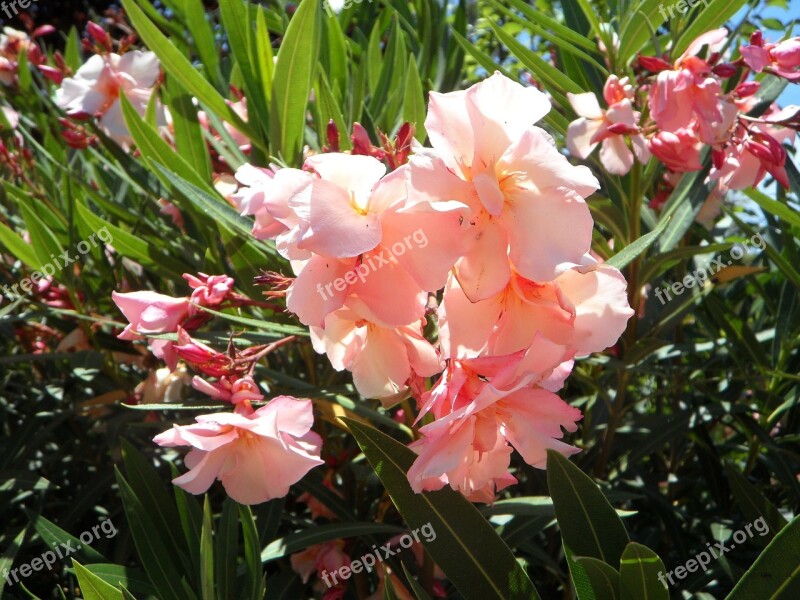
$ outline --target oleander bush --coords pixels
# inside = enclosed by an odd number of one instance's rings
[[[669,5],[653,0],[351,0],[253,1],[139,0],[58,12],[41,1],[0,34],[0,515],[0,597],[105,599],[498,598],[793,600],[800,596],[800,377],[800,221],[796,134],[799,129],[800,38],[793,36],[795,0],[685,0]]]

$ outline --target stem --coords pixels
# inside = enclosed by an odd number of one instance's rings
[[[630,377],[630,371],[622,370],[619,375],[616,397],[610,407],[608,423],[602,446],[595,465],[595,474],[600,478],[606,471],[607,463],[611,454],[615,434],[624,412],[627,388]],[[627,276],[629,303],[634,313],[629,321],[622,346],[622,362],[624,363],[624,354],[636,343],[638,316],[638,307],[641,290],[641,286],[638,280],[640,268],[640,256],[629,264]],[[642,165],[636,160],[632,169],[630,181],[629,206],[630,219],[629,224],[629,242],[632,243],[641,236],[641,209],[643,198],[643,191],[641,186],[642,172]]]

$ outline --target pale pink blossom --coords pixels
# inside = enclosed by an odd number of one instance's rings
[[[591,240],[592,220],[584,198],[599,188],[599,184],[588,168],[572,166],[557,150],[551,136],[533,125],[549,112],[550,104],[545,95],[533,88],[526,88],[500,74],[496,74],[466,90],[444,94],[432,93],[425,126],[437,156],[413,155],[409,163],[409,196],[422,200],[459,200],[470,207],[469,249],[456,265],[457,278],[473,302],[489,297],[506,287],[512,268],[530,279],[549,281],[568,268],[593,262],[588,255]]]
[[[749,67],[758,73],[766,70],[773,74],[793,82],[800,82],[800,37],[791,38],[777,43],[764,43],[762,32],[758,31],[751,36],[751,44],[739,47],[742,57]]]
[[[112,292],[112,299],[129,322],[123,331],[118,337],[124,340],[133,340],[142,339],[141,334],[175,332],[180,324],[189,316],[190,305],[187,298],[176,298],[150,291],[137,291],[126,293]]]
[[[573,108],[580,118],[570,123],[567,133],[567,146],[573,156],[585,160],[597,146],[601,143],[600,159],[605,168],[612,174],[625,175],[632,167],[635,154],[640,163],[646,163],[650,157],[644,138],[639,131],[638,124],[641,114],[633,110],[631,88],[626,78],[619,80],[616,75],[611,75],[604,86],[604,98],[609,108],[604,111],[600,106],[594,93],[573,94],[568,92],[568,97]],[[633,153],[625,142],[630,137]]]
[[[453,361],[440,381],[423,400],[426,404],[421,414],[428,408],[437,416],[436,420],[420,429],[423,437],[409,446],[419,455],[408,472],[409,483],[416,492],[441,489],[445,484],[461,492],[471,501],[492,503],[497,491],[517,482],[508,471],[512,447],[518,450],[527,464],[544,469],[547,449],[554,449],[566,455],[579,451],[559,440],[563,435],[562,428],[574,433],[581,415],[580,411],[568,405],[551,391],[540,386],[532,387],[529,369],[519,369],[522,363],[541,360],[539,348],[552,351],[553,346],[545,341],[537,341],[537,351],[494,357]],[[552,368],[535,375],[539,380],[546,381],[554,374]]]
[[[243,405],[233,413],[219,413],[197,416],[195,425],[177,426],[154,437],[154,441],[161,446],[192,446],[184,461],[190,470],[172,481],[192,494],[203,494],[215,480],[220,480],[229,497],[242,504],[257,504],[286,495],[291,485],[303,478],[310,469],[324,463],[320,458],[321,438],[311,430],[313,423],[313,408],[310,400],[279,396],[254,412]]]
[[[194,389],[206,394],[214,399],[229,402],[235,405],[245,402],[257,402],[263,400],[263,395],[260,391],[258,386],[250,375],[240,377],[230,376],[224,376],[220,378],[218,382],[211,383],[197,376],[192,378],[191,384]]]
[[[697,125],[699,138],[706,143],[714,143],[714,125],[722,122],[723,118],[720,108],[720,98],[722,91],[719,81],[712,76],[710,64],[697,56],[706,45],[711,53],[723,45],[728,35],[727,29],[722,28],[705,33],[696,39],[675,63],[672,69],[664,70],[659,73],[649,96],[650,111],[660,130],[672,132]]]
[[[233,289],[234,279],[226,275],[207,275],[203,273],[199,273],[195,276],[187,273],[182,275],[192,289],[190,300],[192,303],[207,307],[216,307],[226,300]],[[197,309],[191,306],[190,314],[195,314]]]
[[[787,158],[787,152],[781,143],[768,134],[751,131],[739,142],[728,146],[725,150],[714,153],[714,166],[709,175],[709,181],[719,181],[720,191],[737,190],[755,187],[770,173],[784,188],[789,188],[789,181],[785,166]]]
[[[385,167],[373,157],[330,153],[309,158],[305,165],[319,175],[291,197],[288,203],[297,216],[296,224],[284,235],[287,258],[299,258],[304,251],[308,256],[301,262],[291,263],[297,278],[287,292],[287,306],[304,324],[322,327],[326,314],[345,306],[347,297],[356,297],[381,321],[388,325],[402,326],[424,316],[416,299],[421,291],[433,291],[444,286],[449,270],[467,247],[462,225],[470,211],[463,203],[450,201],[408,200],[406,193],[406,169],[402,166],[384,177]]]
[[[122,144],[130,144],[130,134],[124,120],[119,100],[120,94],[124,94],[140,115],[144,115],[160,72],[160,65],[155,53],[135,50],[121,56],[117,54],[95,55],[80,67],[73,77],[65,78],[55,96],[56,104],[70,116],[76,118],[86,118],[97,117],[101,126],[110,137]],[[167,125],[163,108],[159,104],[157,112],[159,119],[159,125]]]
[[[441,343],[446,357],[459,357],[480,355],[503,355],[528,349],[538,334],[566,349],[558,362],[600,351],[616,343],[633,312],[628,303],[625,279],[617,269],[602,264],[596,268],[584,270],[570,269],[551,282],[533,282],[515,274],[510,278],[508,286],[495,296],[476,303],[470,302],[454,277],[445,289],[443,303],[439,310]]]
[[[223,127],[228,135],[241,151],[246,153],[250,151],[251,147],[251,143],[250,139],[229,123],[223,121]],[[244,122],[248,122],[248,111],[246,98],[242,98],[240,101],[234,102],[226,99],[226,102],[233,112],[241,118]],[[213,132],[208,116],[205,111],[198,111],[197,115],[200,125],[208,131]],[[221,139],[219,133],[214,132],[216,138]]]
[[[701,153],[703,147],[702,143],[692,129],[679,129],[674,132],[666,131],[661,131],[649,139],[649,146],[651,153],[671,171],[680,173],[700,170],[702,168]]]
[[[316,574],[321,579],[324,573],[333,573],[343,566],[349,565],[351,561],[349,556],[344,551],[344,542],[340,540],[334,540],[325,543],[313,545],[301,552],[292,554],[290,558],[291,567],[301,578],[304,583],[308,582],[312,574]]]
[[[325,353],[336,370],[348,370],[352,372],[354,384],[361,395],[368,398],[379,398],[387,405],[400,398],[413,378],[418,376],[425,377],[438,373],[441,369],[441,361],[435,349],[422,335],[422,321],[418,320],[403,326],[387,326],[379,321],[362,301],[354,301],[351,307],[334,311],[325,318],[324,327],[311,327],[311,341],[317,353]],[[424,306],[425,294],[418,296],[418,302]]]

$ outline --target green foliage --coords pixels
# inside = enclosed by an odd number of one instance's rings
[[[704,226],[696,220],[710,210],[709,156],[702,171],[682,177],[661,209],[652,206],[665,170],[653,160],[621,178],[604,172],[595,155],[586,161],[603,186],[589,202],[596,224],[594,252],[607,263],[624,270],[635,315],[621,341],[606,353],[581,358],[561,395],[584,412],[583,425],[570,442],[584,450],[569,460],[551,451],[546,475],[513,459],[518,484],[481,512],[451,489],[415,495],[404,476],[414,456],[404,445],[416,436],[411,422],[359,397],[347,376],[316,359],[306,331],[286,315],[279,299],[264,298],[253,277],[283,268],[273,245],[251,237],[252,221],[239,215],[216,188],[242,163],[300,166],[304,155],[328,147],[327,126],[335,123],[340,150],[350,150],[354,123],[363,125],[374,144],[410,121],[422,143],[428,92],[461,89],[496,70],[546,90],[555,105],[543,124],[561,149],[568,124],[575,118],[567,94],[591,91],[600,94],[607,75],[638,76],[637,55],[665,53],[673,61],[699,33],[721,26],[747,5],[752,11],[730,41],[735,48],[756,25],[784,28],[755,2],[713,0],[687,16],[664,21],[658,1],[394,0],[353,4],[336,15],[317,0],[299,2],[224,0],[208,11],[198,0],[165,1],[123,0],[123,7],[142,44],[158,55],[166,75],[158,93],[170,110],[173,125],[167,138],[123,97],[122,109],[137,155],[111,141],[89,121],[85,127],[99,141],[85,150],[67,148],[52,97],[55,87],[20,55],[18,88],[1,91],[2,101],[24,115],[18,130],[31,157],[21,178],[0,164],[0,284],[13,286],[105,227],[114,250],[95,247],[52,275],[58,303],[41,294],[25,294],[0,306],[0,571],[27,563],[55,544],[79,544],[78,533],[109,517],[119,531],[22,582],[38,597],[115,598],[293,600],[314,593],[291,568],[291,555],[340,539],[353,560],[393,537],[431,522],[437,534],[421,563],[408,553],[386,562],[384,597],[434,597],[434,561],[445,573],[447,598],[661,599],[679,593],[735,600],[798,597],[798,511],[800,326],[800,220],[797,215],[800,172],[789,164],[789,193],[769,184],[739,195]],[[219,407],[184,385],[180,399],[146,401],[143,390],[157,368],[142,351],[117,339],[123,319],[109,298],[114,290],[150,289],[180,297],[188,294],[183,272],[232,273],[241,292],[260,301],[252,307],[206,312],[209,322],[196,338],[217,348],[251,348],[295,335],[295,343],[274,351],[254,372],[273,394],[312,397],[332,479],[313,471],[285,499],[250,508],[223,498],[216,486],[201,500],[168,483],[184,469],[174,454],[150,450],[152,436],[191,409]],[[770,528],[668,590],[658,578],[760,517]],[[656,294],[760,234],[765,245],[664,304]],[[786,82],[764,78],[752,116],[761,115],[784,90]],[[345,598],[362,598],[378,590],[375,573],[352,578]],[[83,61],[78,31],[65,35],[64,61],[74,72]],[[0,579],[1,597],[22,598],[21,587]],[[167,200],[180,210],[183,222],[175,225],[161,210]],[[19,144],[5,121],[0,138],[8,148]],[[325,514],[309,513],[301,493],[312,495]],[[246,118],[231,108],[241,92],[247,99]],[[250,139],[253,148],[240,148],[238,132]]]

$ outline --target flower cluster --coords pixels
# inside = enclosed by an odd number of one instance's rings
[[[543,467],[546,448],[576,451],[559,440],[563,428],[574,432],[581,414],[554,394],[571,370],[573,357],[601,350],[615,343],[632,312],[628,305],[625,280],[616,268],[599,265],[589,254],[593,223],[585,198],[600,187],[587,167],[574,166],[557,150],[551,137],[534,124],[550,111],[550,103],[539,90],[523,87],[498,73],[465,91],[431,95],[426,125],[433,148],[419,149],[390,173],[375,156],[334,152],[308,157],[303,169],[241,167],[235,176],[243,186],[229,197],[242,213],[256,218],[252,234],[261,239],[274,239],[279,252],[290,261],[296,277],[286,291],[287,308],[310,328],[314,349],[327,355],[335,369],[351,371],[358,392],[390,406],[411,393],[421,406],[420,418],[429,413],[436,419],[419,430],[423,437],[412,446],[419,456],[408,476],[416,491],[452,486],[472,499],[490,503],[496,491],[516,481],[508,470],[513,445],[531,465]],[[440,343],[436,347],[422,334],[427,318],[436,314],[440,329]],[[436,384],[428,391],[424,379],[444,371]],[[435,293],[444,290],[438,307]]]
[[[623,176],[632,168],[634,154],[639,163],[646,163],[652,154],[674,175],[703,169],[701,157],[704,148],[710,148],[713,163],[708,180],[716,182],[718,193],[757,186],[768,173],[785,188],[789,185],[785,167],[787,156],[783,141],[793,142],[800,123],[800,108],[793,106],[781,111],[775,105],[759,118],[748,116],[757,104],[756,94],[760,88],[759,82],[748,79],[750,72],[763,72],[795,82],[800,81],[800,37],[773,44],[765,43],[761,31],[754,32],[749,45],[740,47],[741,58],[726,63],[722,51],[728,39],[728,31],[724,28],[705,33],[692,42],[683,54],[672,64],[663,57],[640,56],[638,63],[643,72],[635,85],[612,74],[605,85],[604,96],[608,109],[602,109],[593,93],[569,94],[569,100],[580,118],[569,125],[567,143],[572,155],[584,159],[602,142],[600,161],[609,172]],[[642,113],[650,116],[643,122]]]

